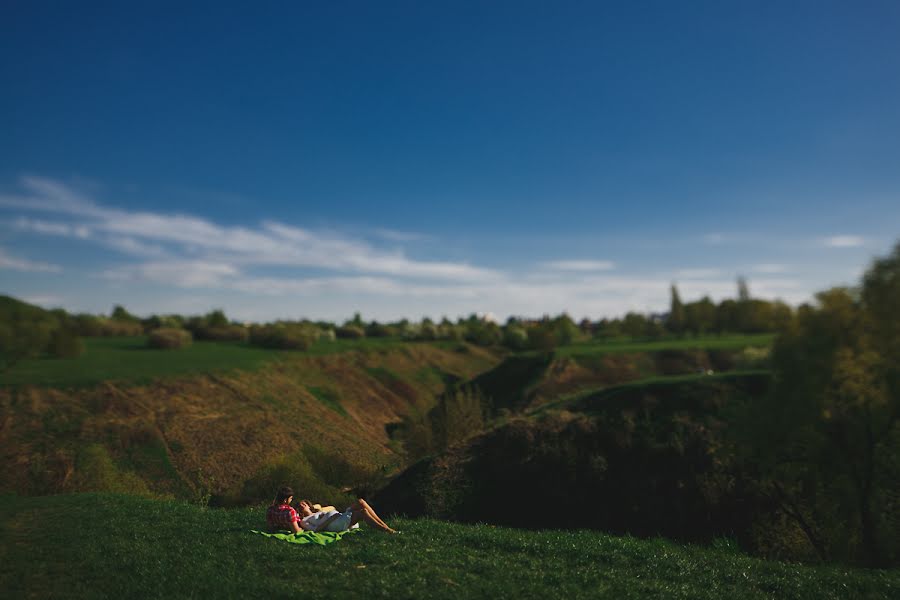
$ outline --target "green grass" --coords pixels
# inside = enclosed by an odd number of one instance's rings
[[[311,386],[307,386],[307,390],[315,397],[326,406],[345,417],[349,416],[345,409],[340,403],[339,397],[331,388]]]
[[[49,387],[77,387],[93,385],[105,381],[123,381],[142,383],[161,377],[169,377],[238,369],[253,370],[266,362],[280,358],[285,352],[257,348],[235,342],[196,342],[187,348],[175,350],[157,350],[146,348],[146,337],[118,337],[114,338],[85,338],[85,352],[79,357],[71,359],[42,358],[23,361],[0,376],[0,385],[37,385]]]
[[[690,374],[667,376],[654,376],[613,386],[581,390],[561,397],[556,401],[544,404],[529,411],[528,415],[536,415],[549,410],[568,409],[582,412],[586,411],[590,412],[590,407],[602,407],[604,403],[614,398],[627,393],[639,390],[650,390],[695,383],[704,386],[715,382],[724,383],[732,382],[739,383],[746,378],[756,378],[769,376],[770,372],[766,370],[745,370],[708,374],[694,373]]]
[[[370,352],[382,352],[403,347],[411,343],[396,339],[372,339],[320,341],[307,351],[292,351],[264,349],[237,342],[195,342],[190,347],[176,350],[156,350],[147,348],[146,337],[85,338],[85,351],[81,356],[71,359],[44,358],[25,360],[0,375],[0,386],[37,385],[45,387],[84,387],[107,381],[145,383],[154,379],[232,370],[236,369],[253,370],[268,362],[294,356],[321,356],[351,351]]]
[[[616,353],[651,352],[665,350],[686,350],[691,349],[714,350],[731,350],[749,347],[761,347],[770,346],[774,340],[775,334],[764,334],[709,336],[690,338],[673,338],[660,340],[642,341],[619,340],[615,341],[593,341],[574,344],[557,348],[555,352],[558,357],[570,356],[597,355]]]
[[[388,520],[403,533],[394,537],[367,529],[326,547],[297,546],[249,533],[249,529],[262,527],[264,509],[211,510],[184,503],[112,495],[88,494],[34,498],[0,497],[0,586],[6,598],[252,598],[659,598],[892,598],[900,594],[900,571],[871,571],[832,566],[805,566],[759,560],[743,555],[726,543],[714,548],[678,545],[662,540],[641,540],[586,531],[530,531],[484,526],[467,526],[429,520]]]

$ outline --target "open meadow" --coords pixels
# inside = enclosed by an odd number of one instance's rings
[[[45,497],[0,496],[0,586],[6,598],[201,598],[547,598],[772,598],[822,600],[841,598],[891,598],[900,593],[900,571],[872,571],[833,566],[817,567],[765,561],[743,555],[724,539],[708,547],[680,545],[660,539],[642,540],[590,531],[538,531],[478,525],[463,525],[424,519],[394,519],[389,522],[403,533],[392,537],[366,528],[329,546],[299,546],[253,534],[250,530],[263,528],[264,508],[208,509],[185,503],[107,494],[76,494]]]

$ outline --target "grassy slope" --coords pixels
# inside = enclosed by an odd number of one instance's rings
[[[0,585],[5,597],[159,598],[174,597],[446,598],[595,597],[626,598],[660,597],[685,598],[888,598],[900,593],[900,572],[804,566],[758,560],[729,550],[676,545],[665,541],[615,537],[595,532],[530,531],[482,526],[464,526],[428,520],[398,520],[391,522],[404,533],[393,537],[367,529],[328,547],[296,546],[249,533],[248,529],[261,527],[265,509],[206,510],[184,503],[111,495],[85,494],[34,498],[0,497]]]
[[[208,362],[202,353],[192,355],[116,347],[109,339],[100,341],[99,357],[89,352],[78,360],[85,364],[95,363],[120,375],[133,368],[159,377],[147,385],[134,380],[62,388],[30,385],[0,387],[0,491],[47,493],[51,490],[105,489],[79,483],[80,456],[88,444],[103,444],[119,468],[145,478],[152,491],[183,496],[185,488],[210,487],[213,494],[232,490],[277,459],[311,445],[356,464],[378,468],[399,461],[384,428],[410,411],[428,408],[444,385],[444,377],[467,379],[497,362],[489,352],[467,347],[465,352],[443,349],[440,345],[393,342],[344,344],[348,351],[335,354],[264,351],[229,344],[209,345],[208,350],[274,356],[251,369],[222,367],[209,373],[162,376],[167,368],[200,369]],[[59,361],[46,360],[49,369]]]

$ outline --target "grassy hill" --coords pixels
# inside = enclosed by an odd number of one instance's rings
[[[586,531],[528,531],[478,525],[458,525],[429,520],[392,520],[403,534],[392,537],[368,529],[327,547],[297,546],[251,534],[249,530],[263,526],[264,508],[225,510],[204,509],[187,503],[105,494],[78,494],[31,498],[0,496],[0,586],[6,598],[164,598],[187,597],[230,598],[641,598],[652,597],[679,598],[893,598],[900,594],[900,572],[832,567],[814,567],[760,560],[741,554],[724,540],[709,547],[677,545],[663,540],[641,540]]]

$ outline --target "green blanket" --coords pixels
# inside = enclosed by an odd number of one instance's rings
[[[330,544],[339,540],[345,535],[349,533],[359,531],[353,528],[353,530],[338,532],[316,532],[306,531],[298,533],[284,532],[269,533],[252,529],[251,532],[268,537],[282,540],[296,544],[312,544],[325,545]]]

